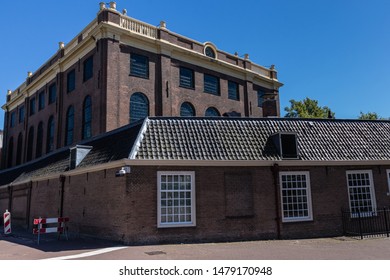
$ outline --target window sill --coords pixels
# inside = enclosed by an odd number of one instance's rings
[[[142,78],[143,79],[149,80],[149,76],[142,76],[133,74],[129,74],[130,77]]]
[[[195,87],[191,87],[180,85],[178,86],[181,88],[193,90],[195,90]]]
[[[170,224],[159,224],[158,223],[157,228],[161,229],[159,228],[173,228],[190,227],[194,227],[197,225],[194,223],[172,223]]]

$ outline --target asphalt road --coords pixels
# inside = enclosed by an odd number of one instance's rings
[[[106,260],[390,260],[390,239],[385,237],[360,240],[346,237],[313,239],[256,241],[246,242],[190,244],[159,245],[137,246],[127,246],[105,241],[79,239],[63,240],[57,240],[54,235],[42,239],[39,246],[33,236],[24,236],[15,234],[7,237],[2,234],[0,238],[0,260],[26,260],[49,259]]]

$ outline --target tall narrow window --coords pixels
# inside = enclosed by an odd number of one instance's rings
[[[35,114],[36,108],[36,102],[35,97],[34,97],[30,99],[29,104],[29,108],[30,110],[29,115],[31,116]]]
[[[93,75],[93,56],[91,56],[85,60],[83,64],[84,67],[83,72],[83,80],[84,82],[90,79]]]
[[[22,156],[23,140],[23,134],[21,133],[19,133],[17,142],[17,146],[16,161],[16,165],[17,165],[21,164],[22,160]]]
[[[67,111],[66,120],[66,133],[65,142],[65,146],[69,145],[73,143],[74,133],[74,107],[72,106],[70,106]]]
[[[75,89],[76,80],[74,79],[76,79],[75,74],[75,70],[70,71],[67,75],[67,92],[69,93]]]
[[[56,84],[52,84],[49,88],[49,91],[48,104],[51,104],[55,102],[56,100]]]
[[[13,156],[14,144],[13,137],[11,137],[8,143],[8,148],[7,146],[8,151],[7,158],[8,156],[7,161],[7,165],[8,167],[12,167],[13,160]]]
[[[32,160],[33,156],[33,152],[34,136],[34,127],[30,127],[28,135],[27,150],[27,161],[28,161]]]
[[[43,124],[41,121],[38,126],[37,133],[36,151],[36,158],[38,158],[42,156],[42,152],[43,138]]]
[[[46,153],[48,153],[54,150],[54,135],[55,127],[54,118],[55,117],[51,116],[48,121],[47,133],[46,146]]]
[[[149,78],[149,61],[148,57],[144,56],[133,53],[131,54],[130,63],[130,75],[143,78]]]
[[[257,91],[258,103],[258,107],[263,107],[264,98],[265,92],[261,90],[259,90]]]
[[[19,123],[22,123],[24,121],[25,115],[25,110],[24,106],[21,106],[19,109]]]
[[[209,93],[215,95],[220,95],[220,90],[219,79],[216,77],[211,75],[205,74],[204,75],[204,92]]]
[[[167,172],[159,171],[157,175],[158,179],[158,219],[157,223],[158,227],[177,227],[194,226],[196,225],[195,208],[195,172]]]
[[[38,111],[42,110],[43,108],[44,110],[45,102],[45,92],[43,91],[39,93],[38,98]]]
[[[180,111],[180,116],[183,117],[191,117],[195,116],[195,110],[192,104],[188,102],[184,102],[181,106]]]
[[[82,135],[82,139],[87,139],[91,137],[92,135],[92,126],[91,128],[92,120],[92,112],[91,97],[89,96],[87,96],[84,101],[83,108],[83,112]]]
[[[281,191],[282,213],[282,221],[284,222],[307,221],[312,219],[311,192],[310,189],[310,179],[309,172],[301,172],[280,172],[280,185]]]
[[[358,215],[359,213],[363,215],[371,215],[372,212],[376,210],[376,202],[373,182],[372,179],[372,170],[357,170],[353,171],[346,171],[348,190],[349,196],[350,210],[353,215]]]
[[[16,121],[16,111],[13,111],[10,115],[10,127],[12,127],[10,128],[15,127]]]
[[[180,87],[194,89],[194,71],[190,69],[182,67],[180,67]]]
[[[237,83],[236,82],[228,81],[228,98],[234,100],[239,100],[239,88]]]
[[[130,99],[130,113],[129,115],[130,119],[130,123],[132,123],[144,118],[148,116],[149,114],[149,103],[148,99],[143,93],[137,92],[132,95]]]

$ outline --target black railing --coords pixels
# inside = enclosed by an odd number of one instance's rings
[[[361,211],[352,212],[349,210],[342,209],[342,214],[344,235],[349,236],[353,236],[362,238],[366,237],[385,236],[390,237],[390,209],[386,207],[367,212],[359,212]]]

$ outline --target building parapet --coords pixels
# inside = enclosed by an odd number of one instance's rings
[[[41,75],[62,59],[65,56],[67,56],[75,50],[82,41],[92,34],[99,25],[100,21],[108,22],[128,31],[132,33],[146,37],[155,40],[159,40],[164,41],[161,37],[161,32],[167,32],[179,40],[184,40],[187,42],[192,42],[197,45],[205,46],[210,43],[201,43],[170,31],[167,29],[165,21],[161,21],[158,27],[152,25],[127,16],[127,11],[124,9],[121,13],[116,10],[116,3],[112,1],[107,4],[103,2],[99,3],[100,7],[97,17],[74,38],[67,44],[63,42],[59,42],[59,48],[57,52],[37,70],[33,73],[29,71],[25,82],[20,85],[16,90],[7,92],[7,103],[1,108],[6,109],[6,105],[20,97],[20,95],[24,93],[27,87]],[[217,49],[218,53],[228,58],[224,62],[229,64],[236,65],[255,74],[256,74],[271,80],[277,81],[277,72],[273,65],[269,68],[256,64],[249,60],[249,55],[245,54],[244,58],[238,57],[237,53],[233,55]],[[101,17],[99,20],[99,15],[105,12],[115,14],[115,19],[109,16]]]

